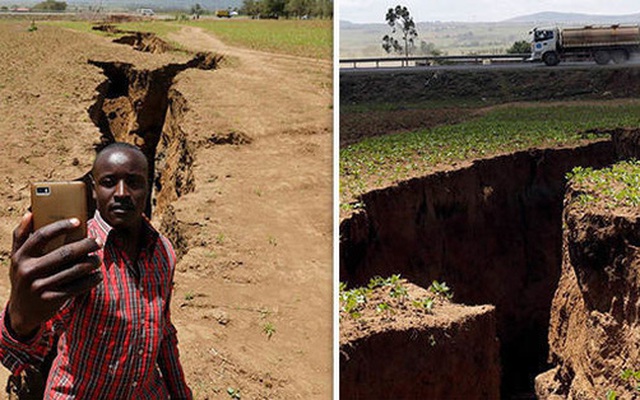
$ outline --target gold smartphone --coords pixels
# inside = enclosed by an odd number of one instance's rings
[[[39,182],[31,184],[31,207],[33,215],[34,231],[44,226],[62,219],[68,219],[74,217],[80,219],[80,226],[68,234],[59,236],[51,241],[45,246],[43,255],[65,244],[71,243],[82,239],[87,236],[87,211],[86,186],[84,182],[80,181],[63,181],[61,182]]]

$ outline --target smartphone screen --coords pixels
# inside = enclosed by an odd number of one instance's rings
[[[44,226],[62,219],[77,218],[81,221],[80,226],[68,234],[55,238],[46,245],[44,249],[45,254],[65,244],[80,240],[88,235],[86,226],[87,218],[86,184],[81,181],[65,181],[63,182],[39,182],[31,184],[31,203],[34,225],[34,231]]]

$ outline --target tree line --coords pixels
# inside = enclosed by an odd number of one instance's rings
[[[244,0],[243,5],[239,12],[255,18],[333,18],[333,0]]]

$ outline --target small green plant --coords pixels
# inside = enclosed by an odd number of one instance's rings
[[[635,386],[635,390],[640,392],[640,370],[626,369],[621,373],[621,379],[629,381]]]
[[[35,21],[32,20],[30,25],[28,29],[29,32],[32,32],[37,31],[38,27],[36,25]]]
[[[268,243],[273,246],[276,247],[277,245],[277,240],[274,236],[270,235],[268,237]]]
[[[272,339],[270,338],[275,334],[276,330],[275,326],[274,324],[270,322],[266,322],[264,326],[263,327],[263,331],[267,336],[268,339]]]
[[[447,285],[445,281],[441,283],[436,280],[434,280],[429,288],[429,292],[430,291],[435,294],[435,295],[444,297],[450,300],[453,296],[453,294],[450,289]]]
[[[222,245],[223,244],[225,240],[225,236],[224,233],[218,233],[216,236],[216,242],[218,245]]]
[[[195,297],[195,295],[191,292],[187,292],[185,295],[185,299],[186,301],[190,301],[194,299]]]
[[[391,308],[389,304],[385,302],[381,302],[383,303],[379,303],[376,307],[376,312],[380,313],[385,311],[389,311]]]
[[[239,399],[241,399],[240,390],[241,389],[231,388],[233,387],[228,387],[227,390],[227,392],[231,399],[241,400]]]
[[[424,310],[430,311],[433,309],[434,299],[428,297],[421,300],[415,300],[412,302],[414,306],[414,307],[419,308],[426,309]]]
[[[616,392],[612,390],[608,390],[606,393],[606,400],[617,400],[617,394]]]
[[[208,251],[204,254],[205,256],[205,257],[214,259],[218,257],[217,256],[216,252],[212,251]]]

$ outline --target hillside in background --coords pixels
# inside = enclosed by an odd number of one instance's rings
[[[572,13],[546,12],[542,12],[533,14],[522,16],[503,21],[507,23],[522,23],[545,24],[617,24],[636,24],[640,23],[640,13],[625,15],[596,15]]]
[[[523,40],[530,41],[529,33],[533,27],[544,25],[575,26],[591,24],[595,25],[616,24],[640,24],[640,14],[612,16],[604,16],[570,13],[542,12],[514,18],[500,22],[417,22],[418,37],[416,47],[415,55],[421,55],[421,42],[425,43],[426,47],[434,48],[448,55],[481,54],[498,54],[503,53],[517,41]],[[365,57],[381,57],[387,55],[381,47],[381,38],[390,32],[389,26],[384,23],[381,15],[381,23],[358,24],[347,21],[340,21],[340,58]]]

